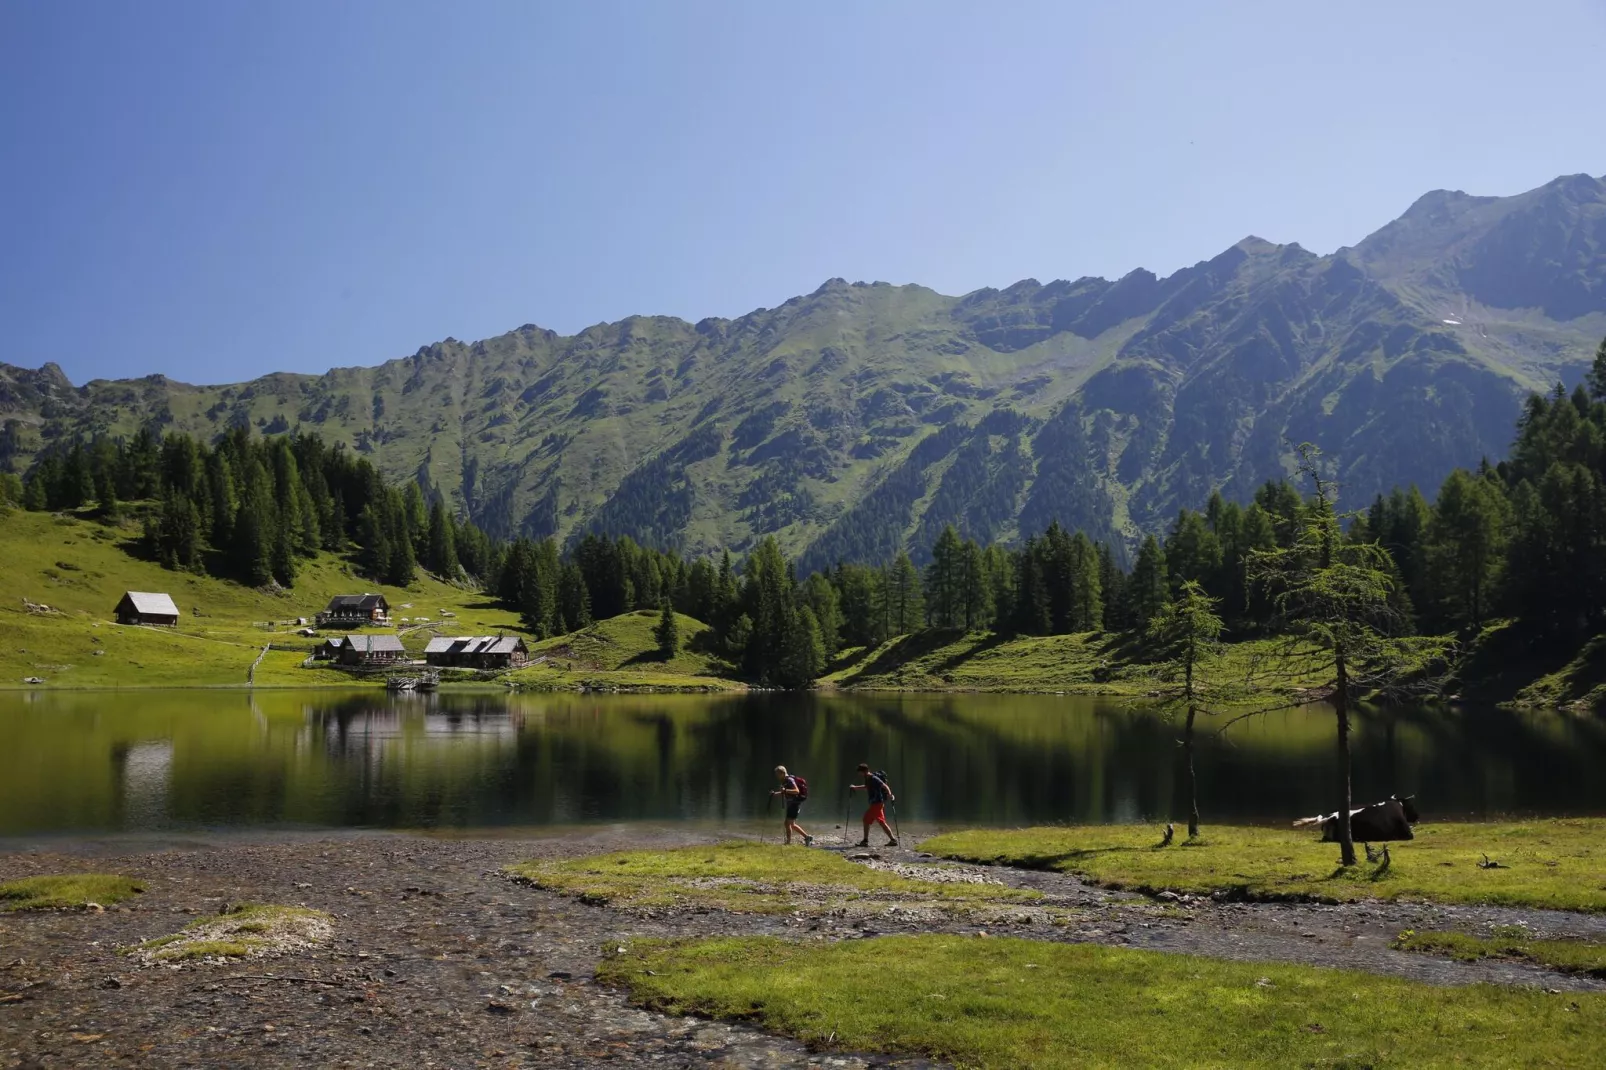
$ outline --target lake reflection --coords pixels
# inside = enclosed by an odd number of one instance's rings
[[[823,827],[841,820],[847,776],[861,759],[891,772],[903,820],[947,825],[1158,821],[1177,815],[1176,730],[1152,710],[1098,699],[1044,696],[636,696],[457,694],[394,696],[378,693],[186,691],[0,694],[0,836],[79,831],[262,826],[487,827],[640,820],[736,821],[765,817],[771,766],[782,761],[809,778],[814,794],[806,814]],[[1407,709],[1363,714],[1355,738],[1356,798],[1417,792],[1426,817],[1606,813],[1606,727],[1597,721],[1504,712]],[[1288,711],[1237,724],[1223,741],[1207,723],[1198,761],[1205,820],[1278,821],[1332,807],[1333,717],[1325,708]]]

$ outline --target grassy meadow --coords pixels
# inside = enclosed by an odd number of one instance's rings
[[[1356,972],[1278,964],[1240,962],[1091,945],[924,934],[821,943],[754,937],[679,942],[639,939],[601,961],[598,980],[625,988],[640,1005],[672,1013],[729,1018],[797,1037],[820,1048],[918,1055],[968,1067],[1246,1067],[1597,1066],[1606,1025],[1606,993],[1567,993],[1488,986],[1440,987]]]
[[[299,636],[296,618],[312,618],[337,593],[384,593],[405,646],[418,657],[433,635],[522,633],[518,616],[481,593],[441,582],[423,572],[408,588],[389,587],[358,575],[349,560],[327,553],[301,562],[294,589],[268,591],[194,573],[171,571],[138,556],[139,523],[105,524],[90,514],[49,514],[12,510],[0,518],[0,620],[8,639],[0,648],[0,688],[19,688],[26,677],[41,677],[49,688],[242,686],[265,645],[273,646],[255,670],[257,687],[376,686],[338,670],[302,665],[320,639]],[[602,622],[576,635],[532,644],[532,658],[551,653],[563,666],[537,666],[509,676],[521,685],[541,688],[614,687],[728,689],[741,686],[717,676],[725,667],[712,659],[685,650],[669,661],[659,659],[652,633],[657,614],[642,613]],[[176,629],[116,625],[113,609],[126,590],[169,592],[182,613]],[[681,616],[681,637],[686,643],[707,630],[700,622]],[[25,602],[48,605],[56,612],[41,615],[26,610]]]
[[[1257,899],[1308,899],[1322,901],[1400,899],[1606,912],[1606,818],[1489,823],[1419,824],[1414,841],[1389,843],[1390,865],[1365,862],[1347,869],[1338,865],[1338,844],[1320,842],[1311,830],[1206,825],[1199,840],[1160,847],[1154,827],[1126,825],[1049,827],[1011,830],[973,830],[944,834],[923,842],[922,849],[949,859],[1074,873],[1106,887],[1152,892],[1163,891]],[[1483,868],[1485,856],[1500,867]]]

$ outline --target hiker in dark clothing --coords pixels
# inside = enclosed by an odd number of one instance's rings
[[[794,830],[806,846],[812,846],[813,838],[797,822],[801,806],[807,799],[806,781],[799,777],[790,775],[784,765],[778,765],[775,769],[775,773],[782,786],[771,794],[780,795],[786,800],[785,831],[785,844],[791,844]]]
[[[871,771],[868,763],[860,763],[857,771],[865,777],[863,783],[850,785],[850,791],[865,790],[868,794],[869,805],[863,816],[863,837],[857,846],[864,847],[870,846],[868,837],[872,823],[879,824],[889,840],[886,846],[898,846],[898,841],[885,816],[885,804],[896,801],[884,774]]]

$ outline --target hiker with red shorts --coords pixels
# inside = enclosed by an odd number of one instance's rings
[[[858,770],[864,777],[864,783],[849,785],[850,791],[864,790],[868,792],[869,805],[863,816],[863,837],[858,846],[869,847],[869,833],[872,824],[878,824],[888,837],[887,846],[898,846],[898,841],[885,816],[885,804],[896,801],[884,773],[872,772],[868,763],[859,763]]]

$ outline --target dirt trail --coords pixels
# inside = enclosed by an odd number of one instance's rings
[[[605,1064],[679,1067],[926,1066],[922,1061],[809,1053],[802,1045],[741,1026],[649,1014],[590,981],[600,950],[633,936],[772,934],[831,939],[920,931],[976,932],[978,922],[892,907],[871,917],[741,915],[697,910],[635,912],[586,905],[506,880],[499,871],[509,861],[713,841],[711,834],[673,829],[618,828],[532,838],[460,839],[378,834],[38,844],[0,854],[0,878],[87,869],[128,873],[149,882],[147,894],[101,912],[0,915],[0,1067],[374,1066],[439,1067]],[[1400,928],[1466,928],[1523,921],[1541,933],[1606,937],[1606,919],[1549,912],[1368,904],[1330,907],[1272,904],[1167,903],[1094,889],[1062,875],[940,864],[910,849],[846,853],[865,864],[895,866],[911,875],[992,880],[1042,890],[1073,922],[1050,925],[1040,910],[990,918],[989,933],[1363,969],[1444,984],[1496,981],[1561,989],[1598,989],[1602,984],[1505,963],[1464,964],[1387,950]],[[173,932],[195,917],[243,901],[304,905],[335,915],[333,942],[291,957],[185,968],[139,966],[117,948]]]

